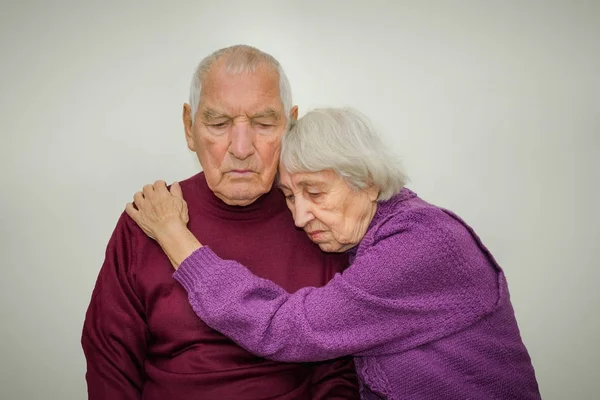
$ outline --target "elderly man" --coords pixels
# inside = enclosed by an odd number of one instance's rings
[[[223,399],[350,399],[359,397],[355,373],[351,359],[340,359],[326,363],[290,364],[268,361],[248,353],[198,319],[189,305],[186,292],[172,277],[173,271],[169,260],[157,243],[146,236],[127,215],[123,214],[111,238],[86,317],[81,342],[87,359],[87,378],[89,399]],[[188,147],[196,153],[204,171],[180,184],[189,206],[189,226],[191,233],[224,256],[247,265],[256,274],[274,281],[291,292],[306,286],[322,286],[345,266],[346,260],[338,255],[328,255],[311,243],[302,231],[296,230],[281,193],[272,187],[278,162],[281,140],[290,120],[297,118],[297,107],[292,107],[290,85],[280,65],[272,56],[248,46],[233,46],[216,52],[204,59],[198,67],[192,81],[189,104],[184,104],[183,119]]]

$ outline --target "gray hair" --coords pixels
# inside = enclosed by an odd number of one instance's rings
[[[273,56],[258,49],[247,45],[235,45],[230,47],[219,49],[203,59],[197,67],[193,75],[190,87],[189,103],[192,111],[192,123],[194,120],[198,109],[203,81],[213,65],[223,56],[227,56],[225,67],[227,71],[234,74],[255,72],[258,65],[266,64],[271,66],[279,73],[279,84],[280,96],[285,115],[289,120],[289,116],[292,106],[292,95],[290,83],[281,65]]]
[[[311,111],[291,125],[289,132],[285,134],[282,140],[281,163],[290,173],[332,170],[338,174],[357,190],[373,185],[379,188],[378,202],[388,200],[400,191],[406,183],[406,177],[401,168],[397,159],[389,152],[367,117],[353,109],[324,108]]]

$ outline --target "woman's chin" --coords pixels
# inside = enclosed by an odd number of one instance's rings
[[[318,245],[320,249],[324,252],[336,253],[345,251],[344,245],[340,243],[335,240],[332,240],[331,235],[329,235],[325,232],[320,232],[312,234],[308,234],[309,239],[314,243]]]
[[[329,243],[316,243],[323,252],[343,252],[342,248],[338,245],[336,245]]]

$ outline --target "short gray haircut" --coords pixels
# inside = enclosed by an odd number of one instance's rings
[[[279,84],[280,96],[285,115],[289,121],[289,116],[292,106],[292,95],[290,83],[280,63],[271,55],[251,46],[245,45],[235,45],[230,47],[219,49],[203,59],[197,67],[193,75],[190,87],[189,102],[192,112],[192,122],[194,121],[199,105],[202,85],[206,76],[214,64],[222,57],[227,57],[225,67],[227,71],[234,74],[255,72],[257,67],[261,65],[269,65],[273,67],[279,75]]]
[[[285,169],[291,173],[332,170],[345,179],[347,183],[359,190],[375,184],[379,189],[378,201],[388,200],[400,191],[406,183],[406,177],[397,158],[390,153],[367,117],[352,108],[324,108],[311,111],[290,126],[290,130],[282,138],[281,162]]]

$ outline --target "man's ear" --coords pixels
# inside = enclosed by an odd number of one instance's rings
[[[186,103],[183,106],[183,110],[182,117],[183,121],[186,140],[188,147],[191,151],[195,151],[195,144],[192,132],[193,128],[193,124],[192,117],[191,106]]]
[[[290,121],[296,121],[298,118],[298,106],[293,106],[290,112],[289,119],[290,117]]]

